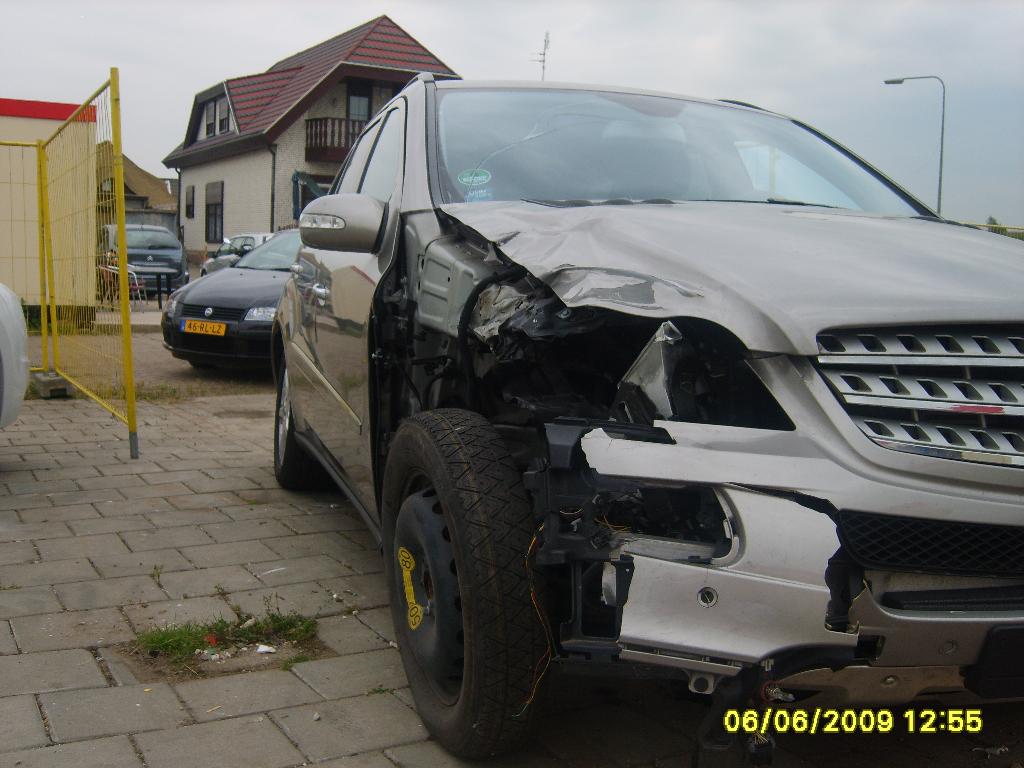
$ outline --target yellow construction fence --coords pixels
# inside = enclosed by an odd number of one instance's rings
[[[39,345],[32,362],[35,369],[57,374],[127,424],[132,458],[138,455],[137,422],[131,344],[130,307],[131,287],[125,245],[125,215],[118,70],[112,68],[109,79],[87,98],[49,138],[36,144],[0,141],[0,278],[21,297],[31,332],[39,334]]]

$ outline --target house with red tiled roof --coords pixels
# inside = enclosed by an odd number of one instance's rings
[[[366,122],[418,72],[431,72],[437,77],[458,77],[448,66],[388,17],[384,15],[277,62],[265,72],[223,81],[196,94],[183,142],[164,159],[165,166],[179,171],[179,219],[186,249],[200,253],[215,249],[223,238],[246,232],[276,231],[294,225],[300,209],[330,183]]]

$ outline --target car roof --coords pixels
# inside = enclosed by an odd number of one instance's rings
[[[537,81],[493,81],[437,80],[434,85],[441,90],[465,90],[496,88],[501,89],[544,90],[568,90],[642,95],[683,100],[708,104],[746,111],[755,111],[782,117],[786,116],[749,104],[726,99],[719,100],[696,97],[670,92],[605,85],[567,82]]]
[[[167,228],[156,225],[130,224],[125,224],[125,230],[135,230],[158,231],[166,232],[171,234]],[[109,227],[116,227],[116,224],[110,224]]]

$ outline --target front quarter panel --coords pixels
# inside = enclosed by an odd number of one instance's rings
[[[273,360],[275,382],[281,374],[281,362],[285,363],[288,371],[293,415],[299,431],[305,431],[309,415],[308,405],[312,396],[312,383],[309,377],[304,374],[301,358],[310,358],[310,350],[307,325],[303,321],[303,305],[296,278],[292,277],[287,283],[281,297],[275,318],[274,337],[272,342],[274,351]],[[283,354],[283,360],[277,356]]]

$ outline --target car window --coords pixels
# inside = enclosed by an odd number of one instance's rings
[[[295,263],[301,243],[298,230],[291,230],[281,233],[254,249],[240,259],[234,266],[241,269],[276,270],[284,271],[289,269],[291,264]]]
[[[379,121],[365,131],[356,145],[349,153],[349,161],[343,168],[338,178],[332,186],[330,193],[335,194],[339,192],[357,192],[366,162],[374,143],[375,138],[380,125]]]
[[[126,243],[128,248],[153,249],[178,249],[180,245],[176,238],[168,231],[163,229],[126,229]]]
[[[397,174],[403,158],[404,142],[404,123],[401,110],[395,109],[388,113],[368,164],[359,191],[387,203],[395,190]]]
[[[857,209],[857,203],[818,173],[789,154],[770,144],[736,141],[735,145],[754,189],[771,198],[798,200],[821,205],[842,208]]]
[[[611,92],[480,88],[439,91],[437,113],[439,174],[437,179],[445,201],[472,202],[521,199],[559,202],[646,201],[722,201],[822,205],[905,217],[919,212],[913,203],[866,166],[799,123],[783,117],[753,109],[660,96]]]

